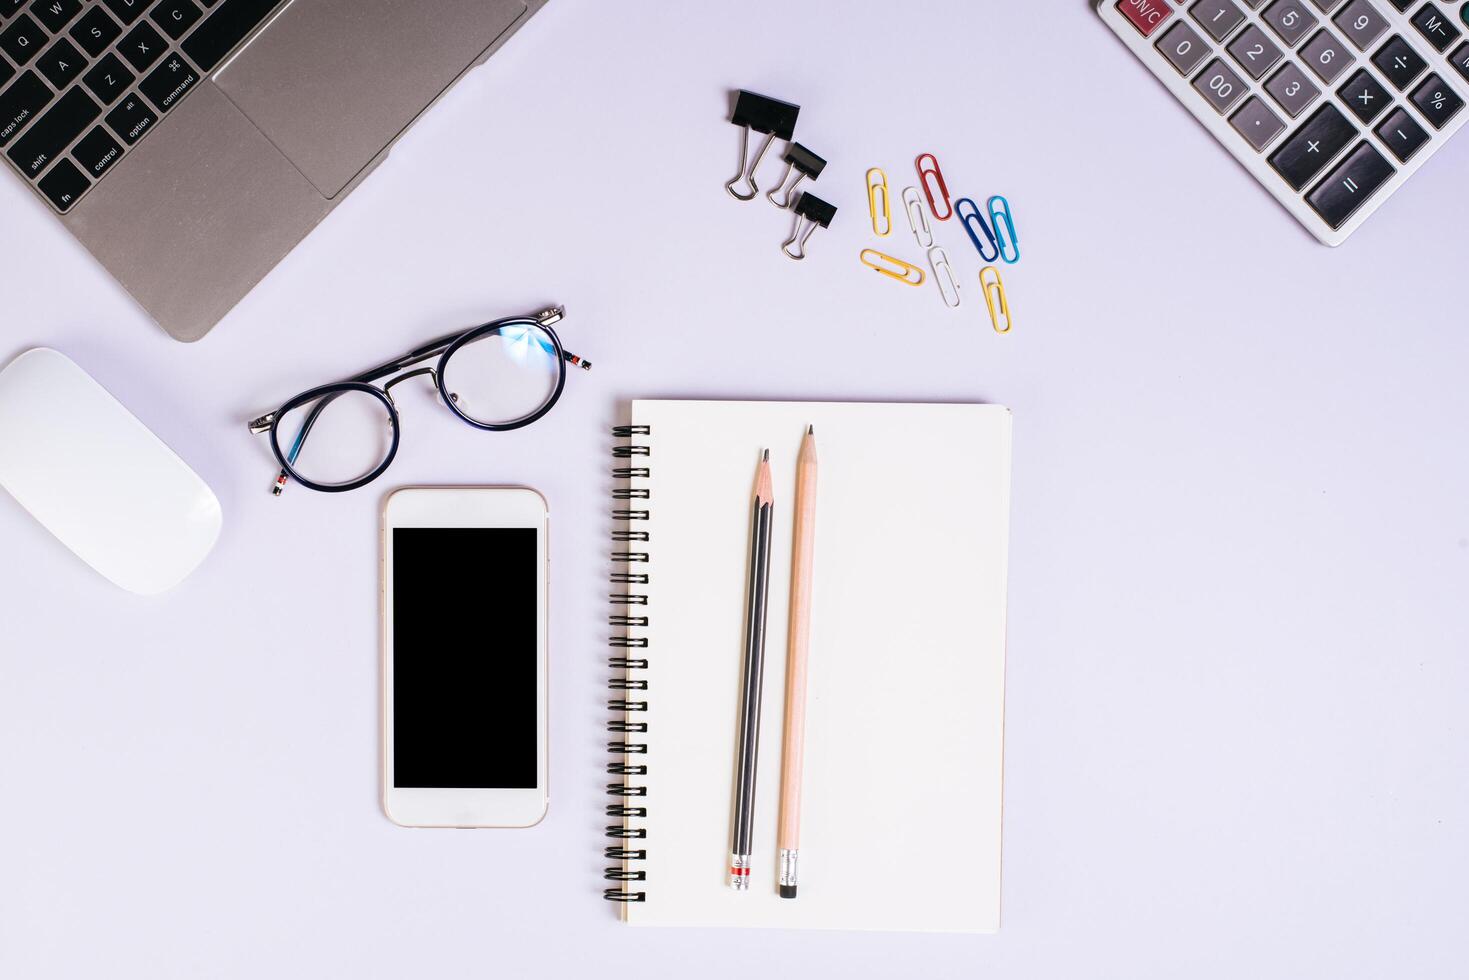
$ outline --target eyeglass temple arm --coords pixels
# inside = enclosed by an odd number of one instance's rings
[[[334,392],[319,400],[308,413],[298,431],[287,456],[287,462],[294,464],[305,441],[322,411],[344,392]],[[273,417],[273,413],[250,422],[250,429],[257,434],[269,431]],[[282,467],[272,488],[272,495],[277,496],[281,495],[289,479],[288,471]]]

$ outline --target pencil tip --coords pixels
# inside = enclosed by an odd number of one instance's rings
[[[808,435],[814,435],[814,424],[810,424],[812,425],[808,425]]]
[[[763,455],[762,460],[768,462],[770,454],[768,448],[763,451]]]

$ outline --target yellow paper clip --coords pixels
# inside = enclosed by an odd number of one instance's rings
[[[919,286],[925,281],[925,274],[921,268],[894,257],[870,248],[862,251],[859,256],[862,263],[883,275],[912,286]]]
[[[994,266],[986,266],[980,270],[979,277],[993,327],[996,333],[1003,334],[1009,333],[1013,325],[1004,286],[998,271]]]
[[[880,168],[875,167],[868,170],[866,175],[869,204],[873,230],[878,237],[887,237],[892,231],[890,199],[887,178],[884,171]]]

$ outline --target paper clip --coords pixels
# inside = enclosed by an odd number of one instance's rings
[[[928,260],[942,297],[946,305],[952,308],[960,305],[959,285],[955,277],[946,253],[942,247],[936,246],[928,250]]]
[[[980,270],[979,277],[993,327],[996,333],[1003,334],[1009,333],[1013,325],[1004,286],[998,271],[994,266],[986,266]]]
[[[836,207],[816,197],[808,192],[801,195],[794,207],[796,219],[791,237],[782,246],[782,252],[792,259],[801,260],[806,256],[805,244],[817,226],[827,228],[837,211]],[[798,252],[792,252],[789,247],[793,244],[797,245]],[[802,230],[803,222],[807,226]]]
[[[1000,255],[998,244],[994,233],[985,221],[984,215],[973,200],[966,197],[955,202],[955,211],[984,262],[993,262],[999,259]],[[981,231],[990,246],[991,253],[986,252],[985,246],[980,237]]]
[[[859,259],[863,264],[883,275],[912,286],[919,286],[925,281],[925,274],[921,268],[894,257],[870,248],[860,252]]]
[[[742,128],[739,172],[724,185],[727,191],[738,200],[746,201],[755,197],[760,191],[754,180],[754,173],[764,155],[776,137],[787,140],[792,138],[800,107],[740,89],[730,122]],[[751,130],[767,135],[753,161],[749,160],[748,147]],[[748,194],[739,193],[734,187],[742,180],[748,183],[750,190]]]
[[[1009,204],[1006,198],[997,195],[990,198],[988,204],[991,222],[995,234],[998,238],[998,251],[1006,263],[1013,264],[1021,260],[1019,242]],[[996,210],[996,201],[1003,205],[1000,210]]]
[[[798,185],[807,178],[814,180],[820,175],[826,165],[826,161],[799,143],[790,143],[782,157],[788,165],[786,171],[778,185],[767,194],[767,199],[778,208],[788,209],[795,201],[794,193]],[[775,195],[784,187],[784,201],[778,202]],[[793,172],[797,173],[795,180],[786,185]]]
[[[933,245],[933,235],[925,212],[922,205],[917,188],[911,186],[904,189],[902,193],[902,198],[910,227],[920,247],[927,249]]]
[[[868,170],[866,175],[869,206],[873,230],[878,237],[887,237],[892,231],[890,199],[886,174],[881,168],[873,167]]]
[[[953,212],[946,184],[935,157],[930,153],[925,153],[918,156],[915,162],[922,186],[930,208],[936,220],[944,221],[952,217]],[[945,213],[940,214],[934,194],[936,188],[944,206]],[[932,165],[924,165],[925,158],[930,161]]]

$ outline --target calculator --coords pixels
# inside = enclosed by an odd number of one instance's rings
[[[1469,93],[1469,0],[1094,0],[1098,14],[1213,135],[1323,244],[1339,245],[1466,122]]]

